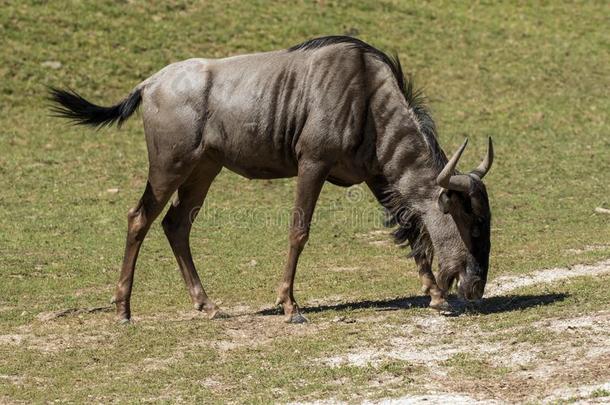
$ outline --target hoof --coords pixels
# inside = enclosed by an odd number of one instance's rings
[[[195,303],[194,306],[195,310],[206,313],[209,320],[210,319],[221,319],[228,318],[228,315],[222,311],[221,311],[219,307],[213,303],[203,304],[205,303]]]
[[[130,318],[120,318],[118,322],[120,326],[121,325],[128,325],[132,323]]]
[[[453,310],[452,306],[446,301],[439,301],[441,302],[431,303],[429,307],[440,312],[452,312]]]
[[[218,308],[217,309],[209,313],[208,312],[208,317],[210,320],[227,319],[230,317],[228,314]]]
[[[439,315],[446,317],[456,317],[460,315],[461,313],[460,311],[453,309],[449,310],[441,310],[437,313],[439,313]]]
[[[286,323],[290,323],[297,324],[307,323],[308,321],[301,313],[297,312],[298,313],[293,314],[286,319]]]

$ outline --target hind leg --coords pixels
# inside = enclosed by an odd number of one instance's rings
[[[201,97],[204,93],[206,81],[198,68],[195,74],[188,69],[182,69],[177,75],[189,74],[188,78],[183,80],[188,86],[175,88],[175,79],[181,79],[177,76],[157,83],[152,83],[143,90],[141,108],[149,162],[148,184],[142,198],[136,207],[129,212],[127,240],[121,274],[115,296],[118,316],[122,319],[130,319],[129,301],[132,289],[134,269],[141,244],[152,223],[162,210],[171,196],[191,175],[193,171],[200,163],[203,152],[202,118],[206,113],[201,102]]]
[[[130,303],[135,267],[140,248],[149,229],[154,220],[160,213],[175,189],[172,184],[162,183],[152,184],[148,180],[144,193],[136,206],[128,211],[128,226],[125,250],[120,276],[113,299],[116,306],[117,315],[121,322],[127,322],[131,319]]]
[[[189,237],[193,221],[202,205],[212,182],[221,169],[219,164],[207,160],[196,168],[186,181],[179,187],[177,198],[173,203],[162,221],[163,228],[178,263],[182,275],[196,310],[205,311],[211,319],[218,313],[218,308],[208,297],[202,285],[194,264],[190,248]]]

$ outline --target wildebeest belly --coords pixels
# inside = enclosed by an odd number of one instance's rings
[[[353,170],[348,169],[345,165],[339,163],[333,167],[328,177],[328,181],[338,186],[347,187],[364,182],[370,175],[366,172],[364,168],[360,167],[352,166]]]
[[[228,125],[223,121],[219,121],[212,124],[208,123],[204,135],[206,148],[213,150],[222,164],[230,170],[249,179],[268,179],[293,177],[298,174],[298,158],[295,149],[297,134],[280,134],[272,132],[259,131],[260,127],[257,123],[251,123],[236,127],[235,122]],[[329,181],[336,185],[347,186],[360,183],[366,180],[371,173],[364,161],[354,154],[343,151],[337,151],[336,160],[329,173]],[[232,128],[229,132],[228,126]],[[321,149],[325,145],[320,145]]]
[[[250,121],[240,122],[239,118],[218,111],[206,127],[204,138],[206,148],[213,151],[224,166],[236,173],[251,179],[266,179],[292,177],[297,174],[297,162],[289,144],[285,145],[281,138],[270,132],[262,131],[259,123]]]
[[[224,160],[223,165],[234,172],[249,179],[272,179],[292,177],[297,176],[297,169],[284,166],[270,165],[272,164],[263,165],[255,163],[240,161],[234,161]]]

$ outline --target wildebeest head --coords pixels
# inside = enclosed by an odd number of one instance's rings
[[[440,287],[447,290],[455,280],[458,284],[458,294],[462,297],[469,300],[476,300],[482,298],[487,278],[489,264],[490,244],[490,227],[491,213],[486,188],[482,180],[491,167],[493,160],[493,146],[490,137],[486,156],[477,168],[466,174],[456,173],[455,168],[467,144],[467,139],[450,159],[436,179],[437,183],[441,188],[438,198],[438,208],[445,219],[436,225],[444,228],[440,233],[444,234],[435,248],[435,252],[438,256],[441,268],[437,280]]]

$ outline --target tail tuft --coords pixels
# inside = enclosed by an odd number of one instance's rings
[[[54,104],[51,108],[53,115],[59,117],[66,118],[78,125],[85,125],[100,128],[118,123],[118,128],[137,108],[141,101],[141,89],[136,89],[126,98],[119,103],[110,107],[105,107],[96,105],[88,101],[73,90],[63,90],[52,87],[49,90],[49,100]]]

